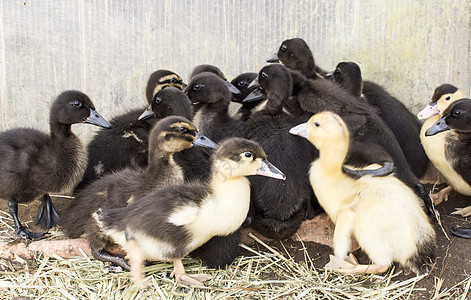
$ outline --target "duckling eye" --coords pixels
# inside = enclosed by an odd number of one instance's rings
[[[82,103],[80,101],[76,100],[71,104],[76,107],[81,107],[82,105]]]
[[[282,51],[286,51],[287,50],[287,46],[286,45],[282,45],[281,48]]]
[[[172,83],[176,83],[177,82],[176,78],[171,78],[170,81]]]
[[[158,104],[162,102],[162,99],[160,97],[156,97],[154,101],[157,105]]]
[[[336,68],[335,73],[340,74],[341,72],[342,71],[338,68]]]
[[[315,125],[313,126],[320,127],[320,124],[317,122],[312,123]]]
[[[462,114],[462,111],[460,110],[455,110],[457,111],[453,111],[452,115],[454,116],[458,116]]]
[[[177,129],[179,133],[184,133],[188,131],[189,130],[185,127],[178,127]]]
[[[246,158],[252,158],[253,156],[254,155],[250,152],[245,152],[244,155]]]
[[[451,96],[448,96],[444,99],[446,100],[450,100],[451,98]]]
[[[264,72],[261,73],[262,78],[265,78],[269,76]]]
[[[200,84],[196,84],[193,86],[193,90],[196,91],[205,86]]]
[[[240,81],[236,84],[241,87],[246,85],[247,83],[248,82],[241,80],[243,81]]]

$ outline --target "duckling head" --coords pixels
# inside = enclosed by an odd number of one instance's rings
[[[208,148],[216,148],[217,145],[208,138],[198,132],[195,126],[187,119],[181,116],[169,116],[156,123],[149,136],[149,150],[150,155],[154,155],[156,151],[161,151],[171,153],[179,152],[194,146],[200,146]]]
[[[261,69],[257,77],[250,83],[249,88],[256,87],[260,90],[267,99],[265,106],[261,108],[271,114],[275,114],[281,112],[284,103],[292,93],[292,79],[288,70],[282,64],[272,64],[266,66]],[[244,103],[252,100],[249,95],[242,103]],[[255,91],[250,94],[255,95]]]
[[[261,146],[256,142],[242,138],[231,138],[224,141],[216,150],[213,157],[214,163],[213,168],[219,177],[229,180],[251,175],[260,175],[284,180],[286,178],[284,174],[269,162],[265,153]]]
[[[417,119],[426,119],[434,115],[438,114],[442,115],[448,106],[455,101],[461,99],[466,98],[464,92],[456,87],[450,84],[442,84],[435,89],[430,102],[426,107],[417,114]]]
[[[291,69],[298,70],[302,69],[306,67],[305,65],[308,61],[314,65],[311,66],[314,70],[315,66],[314,58],[310,49],[306,42],[301,38],[294,38],[283,41],[279,48],[277,53],[272,57],[267,60],[267,62],[280,62],[287,67]]]
[[[195,76],[204,72],[209,72],[214,74],[223,79],[228,89],[235,95],[240,94],[240,93],[239,89],[234,86],[231,82],[229,82],[223,72],[217,67],[213,65],[207,64],[203,64],[196,66],[192,71],[190,75],[190,80]]]
[[[464,133],[468,134],[471,133],[471,99],[464,98],[456,101],[451,104],[443,113],[442,117],[435,122],[425,133],[426,136],[431,136],[443,131],[452,130],[456,131],[460,133]]]
[[[246,72],[248,73],[243,73],[234,78],[231,82],[239,91],[241,93],[237,94],[233,94],[232,101],[237,103],[241,103],[249,94],[257,88],[257,87],[254,86],[249,88],[249,84],[258,76],[258,74],[253,72]]]
[[[146,98],[149,104],[153,101],[154,98],[157,93],[165,88],[171,86],[183,90],[186,86],[181,77],[175,73],[171,71],[167,70],[157,70],[151,74],[148,80],[146,91]]]
[[[338,84],[350,92],[355,96],[360,97],[363,89],[362,84],[363,86],[361,71],[360,67],[354,62],[340,62],[336,67],[336,69],[332,72],[325,74],[325,78],[331,79]]]
[[[152,102],[144,112],[139,116],[138,120],[144,120],[155,117],[161,119],[173,115],[177,115],[182,116],[188,119],[192,119],[193,115],[193,111],[192,107],[191,102],[188,98],[183,91],[175,87],[168,87],[155,94]]]
[[[79,123],[87,123],[107,128],[111,128],[111,124],[102,117],[95,109],[95,107],[87,95],[79,91],[69,90],[61,93],[54,102],[51,108],[50,119],[50,124],[56,123],[69,125]]]
[[[188,97],[195,106],[195,110],[198,110],[200,107],[205,106],[217,107],[223,110],[228,108],[232,96],[224,80],[213,73],[208,72],[204,72],[193,76],[185,91],[186,91]]]

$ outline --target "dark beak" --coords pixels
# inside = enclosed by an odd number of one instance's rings
[[[147,108],[138,118],[138,120],[146,120],[155,117],[154,113],[152,109],[152,102]]]
[[[276,52],[274,55],[266,60],[266,62],[273,63],[279,63],[279,58]]]
[[[103,118],[99,113],[92,109],[90,109],[90,114],[88,118],[86,118],[84,122],[87,123],[105,128],[110,128],[112,127],[110,123]]]
[[[194,141],[192,142],[193,146],[199,146],[201,147],[213,149],[217,147],[218,145],[205,136],[197,132],[196,131],[196,136]]]
[[[342,166],[342,170],[343,172],[351,177],[356,178],[354,179],[360,178],[366,175],[369,175],[373,177],[383,177],[388,175],[394,172],[394,164],[391,162],[385,162],[383,166],[377,169],[352,169],[344,165]]]
[[[277,168],[268,161],[264,159],[262,159],[262,167],[257,170],[256,175],[260,175],[277,179],[285,180],[286,176]]]
[[[227,81],[226,80],[226,84],[231,92],[234,94],[240,94],[239,88],[238,90],[231,82]]]
[[[255,102],[265,99],[265,96],[260,88],[258,88],[254,90],[241,101],[242,104],[252,103]]]
[[[253,79],[253,81],[249,84],[247,88],[249,89],[252,88],[258,88],[260,87],[258,79],[258,75],[257,77]]]
[[[441,132],[446,131],[451,129],[445,121],[445,119],[446,118],[442,117],[436,121],[431,127],[429,127],[425,133],[425,136],[431,136]]]
[[[332,72],[328,72],[330,73],[326,73],[324,76],[325,80],[326,79],[332,80],[333,78],[333,74],[335,73]]]

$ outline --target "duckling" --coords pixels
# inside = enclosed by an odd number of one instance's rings
[[[449,183],[457,192],[470,196],[471,194],[471,150],[471,99],[465,98],[456,101],[450,104],[443,113],[442,117],[436,121],[433,125],[429,127],[425,133],[426,136],[431,136],[444,131],[449,133],[445,136],[444,151],[444,155],[449,166],[456,175],[453,177],[460,180],[450,181]],[[467,238],[471,238],[471,229],[467,228],[453,228],[453,234]],[[458,208],[451,214],[457,214],[466,217],[471,216],[471,206],[463,208]]]
[[[412,171],[400,146],[393,133],[380,117],[376,113],[374,108],[366,102],[354,96],[333,82],[323,79],[313,80],[309,80],[300,73],[291,69],[289,72],[293,79],[293,95],[297,97],[291,97],[289,101],[297,101],[301,109],[307,114],[314,114],[324,111],[331,111],[341,116],[352,131],[352,138],[355,142],[355,148],[351,153],[359,154],[363,157],[355,156],[349,157],[349,161],[356,165],[362,162],[366,163],[375,162],[384,163],[385,161],[383,154],[385,150],[392,158],[396,168],[395,172],[395,176],[412,188],[423,200],[430,215],[434,215],[434,209],[432,201],[419,180]],[[373,148],[358,148],[363,144]]]
[[[91,215],[99,208],[117,208],[126,206],[150,193],[169,185],[183,183],[183,171],[174,161],[172,157],[174,153],[188,149],[195,145],[213,148],[217,146],[199,133],[194,125],[184,117],[176,116],[169,116],[156,123],[149,136],[149,161],[147,167],[138,169],[128,168],[105,175],[89,185],[78,193],[75,200],[66,210],[66,218],[64,218],[64,228],[69,237],[76,238],[85,234],[89,241],[93,256],[98,259],[110,262],[129,269],[126,262],[121,258],[110,255],[104,249],[107,244],[114,241],[100,230]]]
[[[244,176],[253,175],[262,175],[282,179],[286,178],[283,174],[266,160],[266,155],[260,145],[252,141],[240,138],[232,138],[223,142],[216,150],[213,156],[214,161],[211,179],[207,184],[197,183],[169,186],[134,202],[125,208],[109,210],[100,209],[94,215],[102,231],[111,236],[126,250],[131,267],[132,282],[145,286],[143,272],[144,260],[173,260],[174,268],[172,274],[178,283],[201,286],[211,276],[202,274],[192,275],[185,273],[182,260],[188,253],[214,236],[221,236],[229,234],[237,230],[245,219],[249,209],[250,195],[250,189],[249,180]]]
[[[449,132],[438,133],[431,136],[426,136],[425,132],[439,119],[441,115],[449,105],[459,99],[466,98],[464,92],[451,84],[442,84],[434,90],[430,103],[422,110],[417,115],[418,119],[426,119],[422,126],[420,133],[420,140],[425,151],[432,163],[445,179],[449,186],[444,188],[437,193],[432,195],[435,205],[447,200],[449,195],[454,187],[458,189],[457,191],[465,195],[471,195],[471,186],[463,180],[461,176],[450,166],[445,156],[445,140]]]
[[[254,112],[245,123],[245,137],[259,143],[264,149],[272,162],[284,170],[288,179],[282,182],[268,178],[258,177],[249,178],[253,190],[251,197],[252,209],[250,214],[253,219],[251,226],[259,232],[268,237],[278,239],[284,239],[293,235],[307,216],[314,217],[315,211],[322,212],[314,196],[308,180],[308,171],[310,163],[314,160],[316,149],[304,139],[289,134],[288,130],[299,123],[295,118],[283,110],[283,105],[291,94],[292,85],[290,75],[281,64],[272,64],[262,68],[251,86],[260,88],[266,100],[256,108]]]
[[[212,140],[217,143],[227,137],[242,136],[242,122],[233,118],[229,114],[228,109],[232,96],[225,83],[219,76],[209,72],[203,72],[192,77],[186,89],[186,93],[193,104],[195,113],[193,121],[202,134],[206,135]]]
[[[88,145],[88,164],[84,176],[76,188],[76,192],[83,188],[91,182],[104,175],[111,172],[120,170],[129,166],[142,168],[147,165],[148,136],[150,131],[155,123],[155,119],[149,119],[137,120],[144,109],[140,108],[129,111],[111,119],[112,129],[98,131]],[[168,86],[172,86],[181,89],[184,87],[183,80],[176,73],[166,70],[158,70],[150,75],[146,89],[146,95],[149,105],[155,98],[156,93]],[[184,105],[181,113],[179,104],[172,105],[174,114],[188,116],[187,108]]]
[[[241,93],[240,92],[239,89],[234,86],[231,82],[229,82],[223,72],[217,67],[213,65],[207,64],[203,64],[195,67],[192,71],[190,75],[190,80],[195,76],[201,73],[205,72],[209,72],[215,74],[222,79],[223,79],[227,87],[233,95],[237,95]]]
[[[244,122],[249,118],[253,111],[256,106],[257,106],[265,99],[263,93],[259,92],[256,86],[250,87],[249,89],[249,85],[259,74],[252,72],[246,72],[248,73],[243,73],[234,78],[231,82],[240,92],[239,94],[234,94],[231,101],[236,103],[240,103],[242,105],[235,114],[240,120]],[[257,92],[253,94],[256,90]]]
[[[379,115],[394,134],[412,170],[419,179],[425,174],[429,164],[429,160],[421,144],[419,136],[421,125],[415,116],[408,110],[404,104],[390,94],[381,86],[375,83],[367,81],[363,83],[360,67],[355,62],[340,62],[334,71],[325,75],[326,77],[331,76],[333,81],[337,83],[355,96],[367,101],[372,106],[377,109]]]
[[[429,263],[433,262],[435,247],[435,232],[422,208],[420,200],[411,189],[392,175],[382,177],[372,176],[364,173],[358,178],[354,179],[343,172],[343,166],[348,150],[350,142],[350,134],[346,124],[338,115],[332,112],[322,112],[315,115],[307,122],[292,128],[290,132],[307,138],[319,151],[319,157],[312,165],[310,169],[310,182],[320,203],[335,225],[333,241],[334,255],[326,268],[333,268],[342,273],[384,273],[394,261],[416,273],[427,272]],[[359,265],[354,258],[350,262],[346,262],[352,234],[372,261],[373,265]]]
[[[82,176],[86,166],[86,151],[79,139],[71,130],[71,125],[78,123],[87,123],[107,128],[111,126],[96,110],[88,96],[79,91],[69,90],[60,94],[53,103],[50,112],[50,134],[29,128],[15,128],[0,133],[0,193],[0,197],[8,201],[8,207],[15,224],[15,233],[19,236],[33,240],[42,238],[45,233],[33,233],[24,228],[18,217],[18,203],[24,203],[33,201],[41,196],[42,205],[36,222],[47,230],[60,223],[60,219],[55,209],[48,193],[53,192],[61,193],[72,189]]]

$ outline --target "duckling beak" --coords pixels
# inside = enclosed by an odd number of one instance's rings
[[[434,115],[440,114],[439,113],[439,111],[437,107],[436,103],[430,102],[428,105],[417,114],[417,117],[419,120],[426,119]]]
[[[298,135],[305,138],[308,138],[307,127],[308,123],[303,123],[301,124],[296,126],[290,129],[289,132],[290,133],[294,135]]]
[[[226,84],[230,91],[234,94],[240,94],[239,88],[238,90],[231,82],[227,81],[226,80]]]
[[[260,88],[258,77],[257,75],[257,77],[253,79],[247,88],[249,89],[252,88]]]
[[[326,73],[324,76],[325,80],[326,79],[332,80],[333,78],[333,74],[335,73],[332,72],[328,72],[330,73]]]
[[[451,129],[445,121],[445,119],[446,118],[442,117],[436,121],[433,125],[429,127],[425,133],[425,136],[431,136],[441,132],[446,131]]]
[[[110,128],[112,127],[110,123],[102,117],[99,113],[92,109],[90,109],[90,113],[89,117],[86,118],[84,122],[87,123],[98,126],[106,128]]]
[[[218,145],[211,140],[205,136],[197,132],[196,131],[196,136],[194,141],[192,142],[193,146],[198,146],[206,148],[215,149]]]
[[[243,104],[250,103],[254,102],[259,101],[265,98],[265,96],[262,91],[261,89],[257,88],[244,98],[241,102]]]
[[[181,90],[184,91],[188,85],[184,82],[181,83],[182,87]]]
[[[147,108],[138,118],[138,120],[146,120],[155,117],[154,113],[152,109],[152,104],[150,104]]]
[[[273,56],[267,59],[266,62],[271,63],[279,63],[279,58],[276,52],[274,55],[273,53]]]
[[[264,159],[262,159],[262,166],[256,171],[256,175],[260,175],[277,179],[285,180],[286,176],[277,168],[268,161]]]

